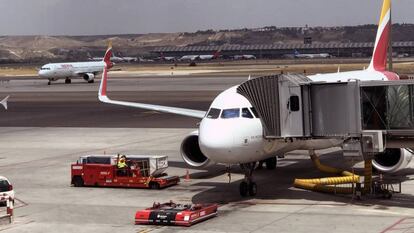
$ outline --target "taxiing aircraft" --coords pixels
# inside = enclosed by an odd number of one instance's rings
[[[333,139],[285,140],[276,139],[272,140],[263,138],[263,126],[261,120],[250,102],[236,90],[238,86],[231,87],[218,95],[213,101],[208,111],[204,111],[122,101],[112,100],[107,97],[107,69],[105,65],[98,96],[101,102],[144,109],[181,115],[200,119],[199,128],[184,139],[181,145],[181,154],[184,162],[193,167],[201,168],[215,163],[229,165],[239,164],[245,173],[245,179],[240,185],[240,193],[243,197],[248,194],[254,196],[257,190],[257,184],[251,179],[257,161],[265,161],[267,167],[276,167],[276,156],[283,155],[288,152],[300,149],[305,150],[319,150],[343,145],[343,140]],[[392,72],[386,71],[386,61],[390,27],[390,11],[391,7],[390,0],[384,0],[373,56],[369,68],[361,71],[344,72],[307,76],[312,80],[318,82],[330,82],[347,81],[351,79],[366,80],[394,80],[399,79],[398,75]],[[391,163],[381,163],[373,162],[374,167],[385,172],[392,172],[404,168],[412,158],[413,154],[402,147],[401,149],[386,150],[383,154],[379,154],[375,159],[380,160],[390,156],[396,159]]]
[[[111,43],[106,51],[105,55],[101,61],[80,62],[62,63],[50,63],[42,66],[37,74],[41,78],[49,80],[48,85],[50,85],[52,81],[56,81],[59,79],[65,79],[65,83],[71,83],[71,78],[82,78],[89,83],[93,83],[95,76],[101,73],[103,69],[105,64],[109,64],[107,66],[108,69],[112,67],[113,65],[110,60],[112,53],[112,49]]]

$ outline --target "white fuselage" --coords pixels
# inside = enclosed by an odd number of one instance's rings
[[[219,94],[212,103],[210,109],[216,109],[220,112],[216,116],[212,117],[208,114],[202,119],[199,129],[199,143],[201,151],[212,161],[217,163],[230,164],[248,163],[265,159],[280,154],[299,149],[322,149],[340,145],[341,141],[335,140],[302,140],[287,142],[284,140],[268,140],[263,137],[263,127],[260,119],[254,116],[252,106],[246,98],[237,93],[237,85]]]
[[[224,91],[217,96],[212,103],[208,112],[201,122],[199,128],[199,143],[201,151],[213,162],[227,164],[234,164],[245,163],[263,160],[277,155],[281,155],[287,152],[300,149],[323,149],[342,145],[342,140],[334,139],[322,139],[300,140],[287,141],[283,140],[268,140],[263,137],[263,127],[260,119],[254,116],[251,103],[243,96],[237,93],[237,85]],[[313,75],[307,77],[316,82],[345,82],[356,79],[364,81],[371,80],[388,80],[387,76],[382,72],[371,70],[364,70],[362,71],[356,71]],[[216,114],[210,114],[212,109],[216,109]],[[250,113],[241,114],[247,109]],[[227,112],[231,113],[226,115]]]
[[[52,79],[67,78],[72,78],[81,77],[86,74],[91,74],[95,75],[102,72],[105,64],[103,61],[96,61],[92,62],[84,62],[62,63],[50,63],[45,65],[39,70],[38,74],[40,78]]]

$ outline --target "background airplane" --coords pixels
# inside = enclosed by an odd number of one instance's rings
[[[101,73],[103,69],[105,64],[108,64],[107,68],[111,68],[113,65],[110,60],[112,53],[112,47],[110,43],[105,55],[101,61],[81,62],[59,63],[50,63],[42,66],[38,73],[39,78],[48,79],[48,85],[50,85],[52,81],[56,81],[59,79],[65,79],[65,83],[71,83],[71,78],[82,78],[89,83],[93,83],[96,76]]]

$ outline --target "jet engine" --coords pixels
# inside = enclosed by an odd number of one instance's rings
[[[87,73],[83,75],[84,80],[89,82],[93,82],[94,80],[95,75],[92,73]]]
[[[181,155],[184,161],[190,166],[200,168],[205,167],[212,164],[210,160],[202,153],[199,144],[199,135],[198,131],[194,131],[184,139],[181,145]]]
[[[407,167],[407,166],[410,162],[413,156],[412,152],[406,149],[402,148],[398,148],[394,149],[394,148],[386,149],[383,153],[377,154],[372,162],[374,167],[378,170],[382,172],[391,173],[396,172],[403,169]]]

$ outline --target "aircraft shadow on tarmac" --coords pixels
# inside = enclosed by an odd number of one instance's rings
[[[261,202],[272,201],[273,204],[296,205],[315,205],[312,201],[323,202],[329,202],[329,205],[347,205],[351,203],[354,205],[369,206],[380,205],[382,210],[388,207],[397,207],[414,208],[414,196],[408,193],[404,193],[404,182],[402,186],[403,193],[394,194],[391,199],[374,198],[373,196],[364,196],[362,201],[357,200],[350,195],[332,194],[328,194],[309,191],[298,189],[293,187],[293,182],[295,178],[317,178],[330,176],[327,174],[319,172],[313,165],[310,159],[296,158],[289,158],[281,159],[278,162],[279,164],[286,162],[290,165],[275,168],[275,170],[268,170],[264,168],[260,170],[256,170],[254,174],[254,179],[258,186],[258,194],[254,197],[248,197],[244,198],[240,196],[239,189],[240,179],[236,180],[234,179],[229,183],[224,182],[227,178],[225,166],[211,166],[206,168],[201,171],[191,173],[191,178],[192,186],[198,186],[211,187],[194,195],[192,199],[192,203],[217,203],[224,204],[245,202],[246,203],[257,201]],[[321,156],[322,163],[329,165],[343,168],[349,170],[341,154],[330,154]],[[414,169],[408,168],[391,177],[403,182],[411,178],[407,176],[414,174]],[[189,168],[184,162],[171,161],[168,166],[183,168]],[[205,179],[209,179],[220,176],[223,176],[223,182],[202,181]],[[242,170],[237,166],[232,166],[232,174],[243,174]],[[307,200],[298,203],[282,200]],[[355,169],[356,174],[363,174],[362,169]]]

